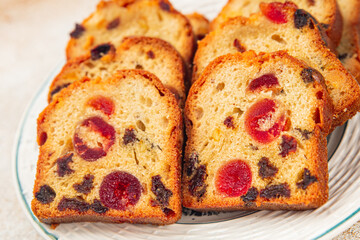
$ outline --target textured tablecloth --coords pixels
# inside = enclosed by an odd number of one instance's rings
[[[41,239],[40,235],[36,232],[22,210],[16,197],[13,176],[11,154],[16,130],[23,112],[37,89],[57,63],[64,58],[64,49],[68,39],[68,34],[72,29],[75,22],[79,22],[93,10],[98,0],[0,0],[0,115],[0,187],[1,191],[0,206],[0,239],[4,240],[11,239]],[[351,228],[335,239],[360,239],[360,226],[358,222]]]

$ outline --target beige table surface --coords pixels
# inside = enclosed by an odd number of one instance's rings
[[[0,0],[0,129],[0,152],[1,156],[0,173],[0,236],[0,240],[15,239],[41,239],[40,235],[34,230],[21,208],[15,194],[15,187],[11,165],[11,154],[16,130],[23,112],[38,87],[49,73],[64,57],[64,49],[68,38],[68,34],[72,29],[75,23],[87,16],[95,7],[97,0]],[[358,223],[335,239],[360,239],[360,224]]]

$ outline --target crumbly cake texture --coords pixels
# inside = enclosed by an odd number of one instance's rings
[[[172,94],[161,83],[155,75],[142,70],[121,70],[112,77],[103,82],[98,78],[93,80],[85,79],[75,82],[59,94],[40,115],[38,119],[38,142],[40,150],[32,203],[32,210],[39,220],[45,223],[58,223],[80,221],[123,222],[138,223],[167,224],[176,222],[181,216],[180,182],[182,138],[182,119],[181,112]]]
[[[220,210],[277,209],[300,210],[319,207],[328,200],[328,182],[326,137],[330,127],[332,116],[332,104],[325,87],[324,80],[319,72],[284,52],[257,55],[252,51],[243,53],[229,54],[216,59],[207,67],[199,80],[191,87],[185,107],[185,117],[187,140],[182,183],[183,207],[201,210]]]
[[[200,40],[204,38],[206,34],[208,34],[210,26],[210,23],[208,19],[203,15],[196,12],[195,12],[191,14],[187,14],[186,16],[189,20],[192,26],[196,39],[196,40]]]
[[[194,46],[195,42],[191,25],[186,17],[172,7],[170,2],[166,0],[111,0],[109,1],[101,1],[97,6],[97,10],[81,23],[76,25],[75,29],[70,34],[71,38],[67,46],[66,53],[68,59],[84,55],[90,51],[94,46],[110,42],[117,48],[121,43],[123,38],[127,36],[141,36],[156,37],[167,41],[174,46],[184,59],[186,63],[190,63],[193,56]]]
[[[117,70],[126,69],[142,69],[150,72],[154,74],[162,81],[163,85],[169,89],[174,95],[178,102],[180,107],[184,106],[186,96],[184,82],[186,75],[186,69],[180,54],[170,44],[163,40],[157,38],[143,37],[126,37],[117,49],[110,43],[95,46],[87,56],[79,57],[68,61],[60,72],[53,81],[50,87],[48,97],[49,102],[64,88],[65,88],[75,81],[87,77],[93,78],[100,77],[105,80],[114,74]]]
[[[336,47],[340,42],[343,25],[343,19],[336,0],[292,0],[291,2],[295,3],[298,7],[305,10],[315,17],[320,23],[326,33],[332,41]],[[261,2],[268,3],[276,1],[271,0],[229,0],[215,19],[211,23],[211,29],[213,30],[217,28],[224,22],[229,18],[238,16],[249,17],[251,13],[255,13],[259,11],[259,5]],[[275,2],[285,2],[285,0],[279,0]]]
[[[201,41],[198,44],[198,49],[195,55],[193,73],[193,82],[197,79],[208,64],[217,57],[228,53],[243,52],[247,50],[253,50],[257,52],[272,52],[281,50],[285,50],[291,55],[305,62],[311,67],[317,70],[324,76],[328,91],[334,103],[333,129],[337,126],[341,125],[357,113],[360,108],[360,88],[358,83],[347,71],[341,63],[331,51],[325,47],[321,35],[314,25],[315,24],[311,16],[303,10],[294,8],[289,4],[278,9],[282,14],[279,19],[271,19],[271,14],[266,15],[262,12],[252,15],[248,18],[238,17],[231,19],[224,23],[221,27],[210,33]],[[271,4],[264,4],[264,9],[268,9]],[[283,21],[277,23],[273,21]]]
[[[360,17],[359,19],[360,11],[360,1],[354,0],[338,0],[339,7],[344,19],[344,24],[342,36],[340,44],[337,49],[339,58],[344,65],[347,70],[360,82],[360,40],[359,31]]]

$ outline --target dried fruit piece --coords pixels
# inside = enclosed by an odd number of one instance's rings
[[[297,9],[294,15],[294,24],[297,29],[300,29],[307,25],[308,25],[309,19],[313,19],[311,15],[305,11],[301,9]],[[314,28],[314,26],[309,26],[312,28]]]
[[[175,216],[175,212],[171,209],[167,208],[163,208],[162,210],[166,216],[167,217],[171,217]]]
[[[284,197],[289,198],[290,196],[290,189],[288,184],[287,183],[283,183],[281,184],[268,186],[260,191],[260,197],[266,198],[267,199]]]
[[[320,72],[312,68],[304,68],[301,72],[301,76],[304,82],[306,83],[310,83],[316,81],[320,83],[320,82],[324,81],[323,77]]]
[[[297,183],[296,182],[297,187],[302,189],[305,190],[306,190],[309,185],[313,183],[318,181],[316,177],[317,176],[312,176],[310,173],[309,169],[305,168],[303,173],[302,180],[303,181],[301,181]]]
[[[94,175],[88,174],[84,176],[83,181],[84,182],[74,184],[73,186],[74,188],[77,192],[86,194],[90,193],[93,187],[93,185]]]
[[[123,137],[123,141],[125,145],[130,144],[128,143],[132,143],[139,140],[136,137],[135,130],[132,128],[127,128],[129,129],[125,129],[125,132]]]
[[[218,171],[215,181],[216,190],[223,195],[227,197],[237,197],[243,195],[247,192],[251,185],[252,179],[252,173],[250,168],[247,163],[241,160],[234,160],[224,164]]]
[[[115,105],[113,101],[110,98],[99,95],[99,96],[92,97],[92,98],[88,100],[87,104],[96,110],[102,111],[104,114],[109,115],[113,114],[113,113],[115,109]]]
[[[90,205],[90,209],[97,213],[102,214],[108,211],[110,209],[102,205],[100,200],[96,199],[95,199],[93,203]]]
[[[266,74],[251,81],[246,90],[252,92],[259,92],[265,89],[270,89],[274,87],[279,86],[278,78],[273,74]]]
[[[107,207],[118,210],[124,210],[130,206],[134,205],[139,201],[141,194],[141,185],[138,179],[134,176],[126,172],[120,171],[115,171],[105,176],[101,184],[99,193],[100,197],[100,201]]]
[[[235,128],[233,120],[235,119],[231,116],[229,116],[224,120],[224,124],[227,128],[231,128],[233,129]]]
[[[35,198],[40,202],[43,204],[47,204],[52,202],[56,196],[56,194],[54,190],[48,185],[42,185],[39,190],[39,191],[35,193]]]
[[[159,4],[160,8],[165,11],[168,11],[168,13],[171,9],[169,4],[164,1],[160,1]]]
[[[73,142],[76,153],[82,158],[87,161],[95,161],[100,158],[106,155],[109,148],[114,144],[115,140],[115,132],[114,128],[103,120],[102,118],[95,116],[96,117],[91,117],[83,121],[80,125],[76,130],[74,136]],[[97,147],[89,147],[83,140],[80,135],[80,127],[84,127],[92,131],[98,133],[102,136],[102,143],[96,143],[101,146]]]
[[[308,140],[313,133],[314,132],[304,129],[306,130],[303,130],[299,128],[295,128],[295,130],[299,131],[302,136],[305,140]]]
[[[73,210],[80,212],[85,212],[89,210],[90,206],[89,204],[82,200],[80,200],[76,198],[69,198],[63,197],[59,203],[57,208],[58,208],[59,211],[64,211],[68,209]]]
[[[250,202],[255,201],[258,195],[259,195],[259,190],[258,192],[257,188],[253,187],[251,188],[250,188],[246,194],[242,196],[241,197],[244,202]]]
[[[41,132],[40,136],[39,137],[39,145],[42,146],[47,140],[47,133],[45,132]]]
[[[186,170],[187,176],[191,176],[194,173],[199,162],[199,157],[197,153],[195,152],[193,152],[190,156],[188,162],[187,161],[187,166]]]
[[[297,7],[294,3],[290,2],[281,3],[279,2],[274,2],[270,3],[260,3],[260,9],[263,14],[271,21],[277,24],[282,24],[287,23],[288,19],[287,20],[287,15],[286,8],[297,8]]]
[[[153,51],[149,50],[147,53],[148,58],[153,59],[155,58],[155,55]]]
[[[259,175],[262,179],[267,178],[274,177],[278,171],[278,168],[271,164],[268,158],[264,157],[262,157],[258,163],[259,169]]]
[[[238,39],[235,39],[233,43],[234,47],[236,48],[238,52],[242,53],[246,51],[246,48],[242,45]]]
[[[282,137],[282,141],[280,145],[280,154],[282,157],[286,157],[289,154],[293,152],[296,152],[297,148],[297,141],[294,137],[286,135],[283,135]]]
[[[280,136],[280,134],[284,129],[286,125],[285,115],[277,106],[275,101],[270,99],[262,99],[252,105],[247,111],[245,115],[245,128],[248,134],[255,140],[260,143],[266,144],[271,142]]]
[[[115,19],[108,23],[106,28],[108,29],[106,30],[110,30],[115,28],[119,25],[120,21],[120,20],[119,18],[115,18]]]
[[[57,168],[57,172],[58,176],[63,177],[66,175],[70,174],[74,172],[74,170],[73,170],[69,167],[69,163],[72,162],[73,162],[72,157],[73,157],[73,153],[69,153],[61,157],[56,160]]]
[[[52,99],[53,95],[54,95],[59,92],[63,89],[69,86],[70,84],[71,83],[67,83],[56,87],[55,89],[51,91],[51,92],[50,94]]]
[[[205,180],[207,176],[206,171],[206,166],[204,165],[200,165],[196,170],[194,175],[193,176],[190,180],[189,187],[190,194],[198,198],[200,198],[206,193],[206,189],[207,185],[205,184]]]
[[[85,29],[82,25],[78,24],[77,25],[76,23],[75,28],[70,34],[71,38],[75,38],[76,39],[80,38],[83,33],[85,30]]]
[[[156,201],[159,202],[162,207],[164,207],[168,206],[170,197],[173,195],[172,191],[166,188],[164,184],[162,183],[160,174],[152,177],[152,184],[151,191],[155,194],[156,198]]]
[[[106,43],[97,46],[91,50],[91,60],[95,61],[96,60],[100,59],[103,56],[107,54],[110,50],[112,46],[110,44]]]

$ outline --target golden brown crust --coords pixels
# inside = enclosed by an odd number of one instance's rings
[[[85,54],[91,46],[93,46],[103,43],[96,40],[101,36],[105,38],[104,31],[99,31],[106,27],[106,18],[110,17],[114,12],[118,12],[119,23],[121,30],[114,29],[111,31],[117,31],[117,40],[110,36],[105,42],[112,41],[116,48],[122,39],[119,39],[124,30],[121,26],[126,25],[127,35],[143,35],[151,37],[158,37],[171,43],[179,52],[187,64],[190,64],[192,58],[194,53],[195,45],[194,37],[191,25],[188,19],[173,7],[168,0],[112,0],[110,1],[101,1],[97,6],[97,10],[84,20],[81,25],[85,28],[84,34],[77,39],[73,38],[70,39],[66,48],[66,55],[68,60]],[[177,23],[182,26],[176,29],[182,32],[176,38],[170,34],[161,32],[157,25],[152,27],[151,22],[153,20],[146,20],[149,16],[149,10],[154,9],[173,19],[177,19]],[[128,22],[125,24],[121,22],[121,17],[127,13],[135,15],[132,17],[127,17],[127,21],[134,21],[133,25]],[[175,32],[174,26],[166,26],[167,22],[160,19],[159,20],[163,24],[162,29],[168,31],[172,29]],[[101,12],[108,9],[112,9],[110,13],[105,13],[105,16],[101,16]],[[89,35],[85,34],[88,27],[93,33]],[[135,23],[139,25],[139,29],[130,30],[130,27],[134,29]],[[139,8],[142,9],[142,13],[139,19]],[[144,20],[146,22],[140,22]]]
[[[98,65],[102,68],[107,67],[107,75],[111,74],[115,70],[136,68],[139,66],[145,70],[153,73],[159,77],[168,88],[172,91],[179,102],[179,106],[183,108],[186,96],[184,82],[186,75],[186,70],[185,65],[179,53],[170,44],[163,40],[157,38],[145,37],[137,37],[125,37],[120,45],[116,50],[112,47],[110,51],[99,59],[93,61],[90,54],[69,60],[62,69],[60,73],[54,79],[50,87],[48,95],[48,101],[51,102],[51,99],[57,95],[57,91],[62,87],[86,76],[91,72],[97,76],[101,76],[105,74],[99,69],[95,74],[93,68]],[[151,49],[153,60],[147,55]],[[150,63],[154,61],[158,61],[154,66]],[[159,61],[166,61],[166,64],[160,64]],[[148,61],[149,68],[146,68],[146,64]],[[145,64],[145,67],[141,64],[142,60]],[[132,50],[133,55],[129,56]]]
[[[189,184],[189,179],[185,172],[186,167],[184,169],[182,184],[183,200],[183,205],[189,208],[199,210],[255,210],[264,209],[277,210],[281,209],[290,210],[302,210],[316,208],[324,204],[328,198],[328,186],[327,157],[326,136],[330,128],[333,108],[331,100],[326,90],[324,79],[319,79],[319,81],[314,83],[313,99],[316,99],[316,105],[319,111],[321,121],[316,125],[310,138],[306,141],[301,142],[302,148],[306,149],[306,165],[312,174],[316,175],[318,179],[317,183],[309,185],[305,192],[289,198],[279,198],[268,200],[263,198],[257,197],[256,201],[248,203],[243,202],[240,197],[232,198],[222,198],[216,197],[210,192],[204,197],[199,199],[191,195],[188,188]],[[244,53],[229,54],[217,58],[208,65],[199,79],[195,82],[190,90],[186,104],[185,111],[185,115],[186,131],[188,138],[186,146],[185,161],[184,166],[186,166],[190,154],[194,151],[200,151],[201,146],[194,145],[195,143],[196,134],[201,134],[193,129],[198,125],[196,114],[196,101],[200,101],[199,96],[205,89],[210,87],[216,73],[223,67],[226,62],[230,62],[237,68],[243,68],[235,64],[238,62],[243,62],[252,67],[260,65],[264,62],[271,60],[287,62],[302,69],[307,68],[307,65],[303,62],[288,55],[286,52],[282,51],[267,54],[261,53],[257,56],[252,50]],[[219,74],[218,79],[222,78],[226,85],[232,80]],[[232,100],[226,103],[217,103],[221,106],[230,104]],[[321,97],[314,97],[317,92],[322,92]],[[206,164],[201,161],[201,152],[198,152],[199,156],[200,164]],[[223,149],[231,147],[229,146],[223,146]],[[237,151],[243,151],[237,147]],[[213,174],[212,171],[206,174]],[[211,183],[205,182],[210,185]]]
[[[168,139],[164,147],[165,158],[169,161],[168,178],[167,182],[173,193],[168,206],[176,213],[171,216],[165,216],[160,209],[152,208],[148,202],[148,207],[143,209],[135,208],[119,211],[112,209],[103,214],[96,213],[90,210],[80,213],[74,210],[67,209],[63,211],[59,211],[54,203],[55,201],[49,204],[42,204],[35,197],[32,201],[32,209],[34,213],[42,222],[49,223],[55,223],[81,221],[92,221],[117,222],[149,223],[162,225],[176,222],[181,216],[180,178],[181,164],[181,148],[183,139],[182,135],[183,127],[181,112],[177,105],[176,100],[170,91],[162,85],[159,79],[154,75],[148,72],[141,70],[120,70],[112,77],[105,81],[97,79],[92,80],[85,78],[72,84],[67,88],[59,93],[56,99],[49,104],[39,116],[38,121],[38,143],[40,145],[41,141],[39,141],[41,134],[54,124],[49,122],[52,116],[63,104],[69,104],[65,101],[77,92],[86,91],[87,88],[96,86],[100,89],[108,89],[112,86],[119,86],[121,82],[132,78],[150,85],[157,89],[165,104],[168,113],[170,126]],[[42,184],[46,183],[47,179],[46,175],[49,168],[49,157],[54,153],[51,144],[57,145],[54,139],[50,135],[45,143],[40,146],[40,151],[34,188],[33,193],[38,192]],[[68,197],[64,191],[61,195]],[[79,110],[74,109],[74,114]]]

